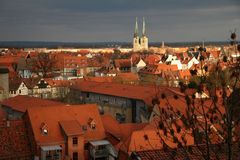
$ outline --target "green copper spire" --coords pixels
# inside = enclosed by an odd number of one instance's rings
[[[137,37],[138,35],[138,27],[137,16],[136,19],[135,28],[134,37]]]
[[[146,36],[145,23],[145,18],[143,16],[143,25],[142,32],[142,36]]]

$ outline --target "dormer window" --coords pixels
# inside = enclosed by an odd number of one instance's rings
[[[93,118],[89,118],[88,123],[89,127],[94,130],[95,128],[96,130],[96,124],[94,119]]]
[[[48,135],[49,130],[48,129],[47,124],[43,122],[40,127],[41,130],[41,134],[44,135]]]
[[[90,128],[94,130],[96,128],[96,124],[94,124],[96,123],[92,124],[91,123]]]

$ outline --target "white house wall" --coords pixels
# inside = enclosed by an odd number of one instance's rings
[[[9,97],[14,97],[18,95],[28,95],[28,89],[24,83],[22,82],[19,87],[16,91],[9,91]]]

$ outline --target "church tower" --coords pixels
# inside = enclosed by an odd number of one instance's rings
[[[145,20],[143,16],[143,24],[142,28],[143,26],[142,30],[141,45],[141,49],[144,50],[148,50],[148,39],[146,35]]]
[[[135,28],[133,40],[133,51],[137,51],[141,49],[140,46],[140,42],[139,44],[140,40],[138,34],[138,26],[137,17],[136,19]]]

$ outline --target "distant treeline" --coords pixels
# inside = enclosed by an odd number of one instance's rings
[[[94,43],[86,42],[51,42],[43,41],[45,42],[39,41],[0,41],[0,48],[48,48],[52,49],[59,48],[115,48],[119,47],[126,48],[130,48],[132,47],[132,43],[128,42],[92,42]],[[202,45],[202,42],[165,42],[165,46],[176,47],[187,47],[191,46]],[[220,46],[223,45],[230,43],[226,41],[224,41],[220,42],[206,42],[203,44],[208,45]],[[161,46],[161,42],[153,42],[148,45],[151,46],[157,47]]]

